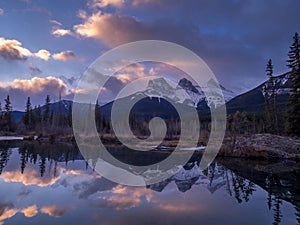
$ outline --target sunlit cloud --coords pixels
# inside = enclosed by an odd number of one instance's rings
[[[36,216],[38,212],[37,206],[35,205],[31,205],[33,206],[30,206],[26,208],[21,211],[24,215],[25,217],[30,218]]]
[[[0,82],[0,88],[11,89],[17,89],[25,91],[29,91],[35,93],[39,93],[45,91],[49,86],[53,86],[58,87],[63,90],[66,89],[66,86],[61,79],[54,77],[47,77],[45,78],[35,77],[29,80],[24,80],[16,79],[12,82]]]
[[[0,56],[7,60],[27,60],[32,54],[29,50],[23,47],[22,46],[21,42],[20,42],[16,40],[10,40],[0,37]]]
[[[83,10],[79,10],[77,14],[78,17],[82,19],[86,19],[87,17],[87,12]]]
[[[74,60],[76,59],[76,55],[71,51],[66,51],[58,53],[52,55],[53,59],[63,61],[69,61]]]
[[[0,15],[1,17],[4,13],[4,11],[1,7],[0,9]]]
[[[34,56],[41,59],[45,61],[48,61],[51,55],[52,54],[48,51],[43,49],[41,50],[39,50],[36,54],[35,52]]]
[[[138,7],[143,5],[154,4],[161,4],[162,2],[162,0],[133,0],[131,4],[132,4],[133,7]]]
[[[65,29],[54,29],[52,32],[53,35],[57,37],[63,37],[61,36],[71,35],[73,34],[71,30]]]
[[[124,0],[89,0],[88,2],[88,6],[93,9],[94,9],[101,8],[99,9],[104,8],[110,6],[117,8],[121,8],[125,2]]]
[[[145,67],[143,64],[139,63],[135,63],[128,66],[117,72],[116,75],[117,79],[121,80],[124,83],[126,83],[135,79],[150,76],[154,76],[157,74],[154,68],[152,68],[147,72]]]
[[[55,217],[60,217],[64,215],[66,211],[67,211],[65,207],[64,207],[53,205],[54,206],[49,206],[41,208],[41,212],[50,216]]]
[[[37,53],[33,53],[28,49],[23,47],[21,42],[20,42],[16,40],[11,40],[0,37],[0,56],[9,61],[12,60],[26,60],[30,57],[35,57],[43,60],[48,61],[49,58],[51,54],[50,55],[49,51],[43,49],[38,51]]]
[[[73,28],[76,33],[83,37],[90,38],[94,38],[101,41],[108,46],[111,47],[131,41],[148,37],[145,32],[139,31],[140,29],[144,29],[142,25],[136,20],[133,17],[121,16],[97,12],[86,18],[82,24],[75,25]]]

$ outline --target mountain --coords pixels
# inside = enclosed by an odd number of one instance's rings
[[[175,87],[163,78],[155,78],[157,79],[150,80],[145,90],[137,92],[129,96],[117,99],[113,102],[109,103],[101,107],[102,113],[105,117],[110,117],[112,106],[115,103],[122,105],[127,106],[129,102],[138,98],[143,98],[136,103],[132,109],[132,112],[141,117],[147,118],[157,116],[167,119],[172,118],[178,118],[178,114],[173,105],[174,105],[184,111],[190,112],[192,108],[196,108],[199,110],[209,111],[209,107],[212,105],[218,105],[222,104],[219,97],[222,93],[224,95],[225,101],[229,101],[234,95],[233,91],[228,90],[221,86],[221,94],[216,83],[212,80],[208,81],[207,87],[201,87],[192,83],[192,82],[185,78],[181,79]],[[207,100],[203,91],[210,91],[217,97]]]
[[[268,80],[260,85],[253,89],[247,92],[235,97],[229,101],[226,105],[228,113],[233,113],[237,111],[245,111],[251,113],[264,112],[264,93],[263,88],[268,85]],[[289,91],[291,86],[290,75],[288,72],[279,76],[275,77],[275,89],[277,96],[276,98],[278,106],[283,112],[286,108],[289,96]]]

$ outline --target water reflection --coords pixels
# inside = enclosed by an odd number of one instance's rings
[[[137,187],[129,187],[116,184],[105,179],[89,168],[78,150],[71,144],[60,145],[24,143],[5,143],[1,142],[0,150],[0,224],[125,224],[253,224],[253,215],[257,224],[300,224],[300,194],[299,167],[297,163],[288,161],[280,162],[271,162],[222,158],[211,164],[207,170],[201,171],[198,166],[200,158],[195,157],[174,176],[158,184],[150,185],[145,188]]]

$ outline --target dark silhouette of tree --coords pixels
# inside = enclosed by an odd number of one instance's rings
[[[10,98],[9,94],[5,100],[4,113],[3,117],[4,117],[5,130],[9,131],[13,131],[14,129],[14,123],[12,115],[12,109],[13,111],[10,99]]]
[[[264,87],[265,107],[265,111],[267,127],[267,132],[271,133],[275,133],[278,134],[279,132],[278,119],[278,111],[276,101],[276,94],[275,79],[273,75],[273,66],[272,61],[270,58],[267,64],[266,71],[266,72],[268,79],[267,83]]]
[[[28,127],[32,126],[32,121],[33,123],[32,118],[33,114],[32,113],[32,108],[30,98],[29,96],[27,99],[25,110],[25,114],[24,114],[22,119],[24,124],[27,127],[25,128],[30,128]]]
[[[5,148],[0,149],[0,175],[2,174],[3,170],[6,166],[9,160],[9,158],[11,154],[11,149],[10,151],[8,147],[3,147]]]
[[[287,66],[289,67],[290,71],[290,77],[292,85],[292,86],[289,99],[287,116],[286,125],[286,130],[288,134],[293,135],[300,136],[300,125],[299,127],[300,121],[300,42],[298,34],[296,32],[293,38],[293,44],[291,45],[290,50],[288,54],[289,59],[287,61]]]
[[[45,126],[49,125],[50,113],[50,97],[48,94],[46,97],[45,104],[45,108],[43,114],[43,121]]]

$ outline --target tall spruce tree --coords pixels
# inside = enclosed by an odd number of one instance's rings
[[[27,99],[25,110],[25,113],[23,117],[23,121],[24,125],[28,128],[31,124],[32,126],[32,108],[30,98],[29,96]]]
[[[12,111],[12,107],[10,99],[10,98],[9,94],[5,100],[4,114],[4,118],[7,130],[11,130],[13,124]]]
[[[294,37],[293,38],[293,43],[290,48],[288,55],[287,65],[290,69],[290,77],[292,86],[289,99],[287,116],[286,121],[286,132],[291,135],[293,135],[300,136],[300,42],[298,33],[295,33]]]
[[[278,118],[278,111],[276,101],[276,94],[275,79],[273,75],[273,64],[271,59],[270,58],[267,64],[266,71],[268,77],[268,81],[265,87],[264,93],[265,95],[265,105],[266,103],[265,109],[266,113],[267,131],[271,133],[279,133]]]

